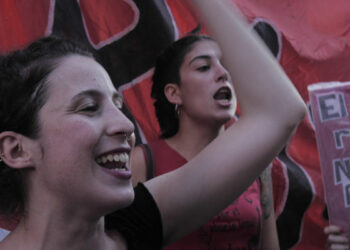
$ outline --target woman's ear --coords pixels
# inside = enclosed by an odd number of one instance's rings
[[[3,162],[7,165],[12,168],[19,168],[17,169],[32,167],[34,166],[31,152],[29,149],[28,144],[30,139],[20,134],[11,131],[8,131],[0,133],[0,155]]]
[[[164,93],[170,103],[175,104],[181,105],[182,103],[181,92],[180,88],[178,84],[170,83],[169,83],[165,86],[164,91]]]

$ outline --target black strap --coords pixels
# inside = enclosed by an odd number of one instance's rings
[[[146,179],[148,180],[153,178],[154,176],[154,163],[153,154],[151,149],[149,145],[147,144],[141,144],[139,145],[143,150],[144,154],[146,163]]]

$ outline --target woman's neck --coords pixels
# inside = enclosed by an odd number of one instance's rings
[[[0,245],[0,250],[7,249],[29,250],[33,249],[37,250],[39,249],[60,250],[58,249],[72,250],[119,249],[123,249],[122,239],[118,234],[110,235],[106,234],[103,214],[109,212],[100,208],[93,209],[95,206],[90,206],[88,202],[78,204],[73,197],[62,197],[60,191],[44,188],[40,181],[37,180],[37,171],[28,172],[28,180],[27,190],[31,194],[27,199],[25,212],[19,223],[10,235],[8,235]]]
[[[210,126],[207,124],[203,124],[191,122],[181,122],[178,132],[173,136],[165,140],[168,144],[170,146],[175,150],[187,160],[190,160],[201,151],[224,130],[224,125],[218,126]]]
[[[126,249],[126,245],[122,238],[119,234],[107,235],[104,228],[104,218],[102,218],[96,222],[90,222],[86,220],[81,220],[75,219],[68,221],[60,215],[53,215],[49,218],[45,218],[45,216],[34,216],[22,219],[13,232],[8,235],[0,245],[0,250],[15,249],[22,250],[48,250],[46,249],[55,250],[63,249],[68,250],[79,250],[112,249],[117,250]]]

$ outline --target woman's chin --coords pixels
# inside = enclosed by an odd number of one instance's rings
[[[115,200],[111,203],[113,203],[113,207],[112,210],[115,211],[115,210],[124,208],[130,206],[131,204],[134,200],[135,196],[134,190],[131,186],[129,189],[125,190],[122,191],[124,192],[118,192],[118,195]]]

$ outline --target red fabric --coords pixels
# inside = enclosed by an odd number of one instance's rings
[[[17,1],[4,0],[6,1],[0,1],[0,53],[7,52],[24,46],[28,43],[44,35],[49,24],[50,9],[50,5],[52,5],[52,1],[46,0],[31,0],[21,1],[20,5]]]
[[[153,102],[149,100],[150,98],[152,83],[151,77],[148,77],[142,81],[142,84],[138,84],[131,88],[127,89],[123,91],[123,95],[126,103],[141,129],[143,134],[146,135],[147,140],[155,140],[158,138],[160,131],[159,124],[158,124],[153,105]]]
[[[235,201],[205,224],[196,231],[190,234],[179,241],[165,248],[167,250],[201,250],[224,249],[258,249],[260,237],[262,218],[262,211],[260,203],[260,185],[258,179]],[[163,140],[159,140],[149,143],[153,153],[155,172],[155,176],[163,174],[179,168],[187,162],[181,155],[174,150]]]
[[[91,42],[96,46],[101,43],[109,43],[105,40],[109,40],[117,36],[121,36],[129,31],[134,28],[136,24],[139,19],[139,14],[137,9],[135,5],[132,1],[122,1],[108,0],[102,1],[96,0],[80,0],[79,2],[83,15],[83,19],[87,29]],[[124,18],[119,18],[122,16]]]

